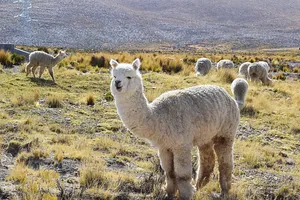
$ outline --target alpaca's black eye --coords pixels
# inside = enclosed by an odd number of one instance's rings
[[[113,77],[116,78],[116,76]]]
[[[131,79],[133,77],[127,77],[127,79]]]

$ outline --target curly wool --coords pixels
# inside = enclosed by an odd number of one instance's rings
[[[220,60],[217,64],[217,69],[226,68],[234,68],[234,64],[231,60],[223,59],[225,60]]]
[[[268,85],[272,84],[272,81],[268,76],[267,66],[262,62],[256,62],[251,64],[250,64],[248,68],[248,74],[250,81],[261,81],[264,85]]]
[[[244,106],[244,105],[246,94],[248,90],[248,84],[246,80],[242,78],[238,78],[234,80],[231,85],[231,90],[234,95],[235,99],[239,106],[240,111]]]
[[[248,68],[251,63],[249,62],[244,62],[246,63],[242,63],[239,69],[239,75],[243,76],[244,78],[248,79]]]
[[[233,165],[232,148],[240,116],[238,106],[235,100],[221,87],[210,85],[196,86],[180,90],[176,90],[164,93],[151,103],[147,101],[143,89],[142,79],[138,70],[139,66],[139,60],[134,61],[132,65],[128,64],[120,64],[112,60],[111,64],[113,68],[112,72],[113,78],[111,84],[111,91],[115,99],[115,104],[119,115],[124,125],[133,133],[148,140],[159,149],[159,155],[162,167],[166,173],[167,181],[167,185],[166,189],[169,196],[175,195],[177,188],[179,191],[179,199],[191,199],[195,188],[191,185],[192,173],[191,152],[193,145],[197,145],[200,152],[200,163],[198,171],[197,188],[200,188],[206,185],[213,170],[215,162],[214,155],[214,149],[219,159],[219,169],[221,173],[220,183],[223,194],[227,195],[230,188]]]
[[[40,66],[39,77],[40,79],[45,69],[46,68],[47,68],[51,76],[53,81],[55,82],[53,71],[53,67],[66,57],[66,55],[64,51],[59,52],[55,57],[49,54],[42,51],[35,51],[29,54],[29,62],[27,65],[27,72],[26,76],[30,73],[30,69],[32,68],[32,72],[34,77],[35,77],[35,71],[38,66]]]
[[[202,75],[202,76],[207,74],[210,70],[212,66],[212,65],[211,61],[207,58],[201,58],[199,59],[198,59],[195,65],[195,71],[197,75]]]

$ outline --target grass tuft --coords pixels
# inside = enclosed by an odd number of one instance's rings
[[[46,102],[49,108],[62,108],[63,106],[61,97],[60,97],[56,95],[51,95],[53,96],[49,96]]]

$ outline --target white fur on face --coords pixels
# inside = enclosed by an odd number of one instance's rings
[[[138,70],[135,70],[131,64],[118,64],[115,68],[114,66],[112,70],[112,74],[111,89],[112,93],[115,97],[115,95],[125,94],[129,95],[135,92],[140,84],[141,80],[141,76]],[[115,82],[119,82],[118,84]]]

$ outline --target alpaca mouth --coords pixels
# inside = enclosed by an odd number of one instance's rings
[[[116,86],[117,91],[120,92],[122,91],[122,86]]]

